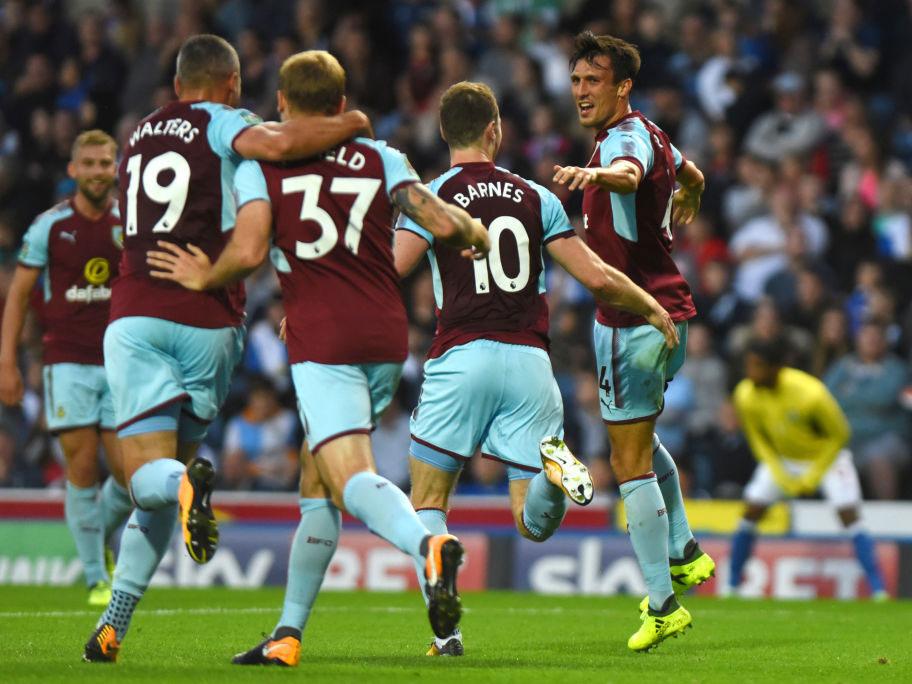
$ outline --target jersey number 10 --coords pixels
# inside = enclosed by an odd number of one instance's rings
[[[521,222],[513,216],[499,216],[487,226],[492,249],[485,258],[473,261],[476,294],[490,294],[490,275],[499,289],[506,292],[518,292],[524,289],[529,282],[530,270],[529,236]],[[517,245],[519,269],[515,276],[507,276],[502,263],[500,249],[500,237],[504,231],[512,233]]]

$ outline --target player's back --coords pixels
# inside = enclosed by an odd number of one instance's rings
[[[452,347],[478,339],[485,339],[548,349],[548,310],[544,295],[544,271],[542,250],[547,241],[574,233],[556,196],[543,188],[489,162],[473,162],[456,165],[428,186],[444,201],[458,205],[486,225],[491,239],[491,251],[485,259],[471,261],[461,256],[460,251],[445,247],[437,248],[430,233],[408,220],[400,222],[400,228],[416,232],[431,243],[430,255],[438,315],[438,327],[429,354],[429,358],[436,358]]]
[[[662,130],[637,111],[632,111],[600,133],[588,167],[606,167],[618,159],[630,160],[641,168],[643,177],[635,193],[617,194],[592,185],[585,189],[583,199],[584,224],[587,243],[605,262],[628,275],[634,282],[655,297],[677,323],[687,320],[696,314],[689,286],[680,273],[672,257],[673,238],[671,221],[676,172],[685,161]],[[643,317],[598,304],[598,319],[604,326],[627,327],[647,324]]]
[[[358,137],[321,157],[284,164],[246,162],[240,166],[236,182],[241,203],[254,199],[266,199],[271,203],[275,248],[272,255],[280,279],[287,316],[287,340],[290,363],[310,361],[327,364],[402,362],[407,354],[407,318],[392,254],[392,228],[393,206],[390,197],[401,185],[419,181],[403,155],[383,143]]]
[[[241,159],[232,148],[233,140],[244,128],[258,121],[249,112],[207,102],[184,102],[178,101],[161,108],[139,123],[127,141],[119,169],[122,214],[124,225],[124,251],[120,275],[114,286],[111,320],[127,316],[149,316],[203,328],[217,328],[239,325],[243,316],[244,293],[243,282],[227,288],[203,292],[192,292],[172,282],[151,278],[145,252],[157,248],[157,241],[162,240],[182,245],[189,243],[199,246],[214,262],[227,242],[227,231],[234,227],[235,205],[230,188],[234,171]]]

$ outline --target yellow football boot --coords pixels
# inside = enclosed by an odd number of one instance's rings
[[[88,605],[98,607],[105,607],[110,603],[112,596],[112,588],[109,582],[103,580],[96,583],[89,588],[88,595]]]
[[[689,562],[669,565],[673,589],[676,595],[680,596],[692,587],[700,585],[715,575],[715,563],[713,559],[696,545],[689,555],[693,557]],[[643,598],[639,605],[640,619],[645,619],[648,608],[648,596]]]
[[[661,642],[670,637],[676,637],[692,626],[692,618],[689,612],[682,606],[678,606],[678,608],[667,615],[661,616],[655,615],[648,611],[638,630],[628,639],[628,648],[637,652],[646,652],[658,646]]]

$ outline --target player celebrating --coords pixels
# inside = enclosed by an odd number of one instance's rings
[[[178,54],[175,87],[179,100],[159,109],[137,125],[128,142],[119,171],[125,232],[124,253],[120,275],[113,288],[111,319],[103,344],[124,460],[124,469],[136,508],[123,535],[111,602],[85,648],[86,661],[114,661],[134,610],[169,544],[178,508],[185,545],[194,561],[204,564],[215,552],[218,535],[210,503],[213,466],[203,459],[190,460],[223,401],[243,344],[243,284],[198,293],[149,276],[145,253],[160,237],[196,243],[205,253],[216,256],[228,241],[226,232],[234,226],[235,206],[230,184],[241,158],[285,159],[314,154],[350,137],[367,125],[364,115],[356,112],[330,117],[314,117],[283,123],[261,123],[252,113],[231,108],[241,96],[238,55],[226,41],[210,34],[188,38]]]
[[[236,664],[296,665],[299,661],[301,635],[339,537],[341,508],[365,523],[370,529],[425,566],[431,625],[440,637],[453,632],[461,614],[455,579],[464,550],[452,534],[430,535],[402,492],[375,471],[368,433],[393,396],[407,352],[407,321],[391,250],[393,205],[430,230],[444,243],[486,254],[490,245],[484,227],[459,208],[443,203],[422,185],[404,156],[382,143],[358,137],[316,159],[280,165],[246,162],[239,167],[234,183],[240,208],[234,235],[213,266],[204,252],[191,244],[189,253],[166,241],[158,244],[166,250],[148,253],[154,275],[178,282],[195,291],[223,287],[249,274],[263,262],[273,241],[282,254],[274,259],[287,309],[286,332],[292,376],[312,457],[303,450],[301,520],[292,545],[284,610],[275,631],[266,641],[234,658]],[[288,122],[310,114],[343,112],[345,71],[327,51],[307,51],[288,58],[280,70],[279,110]]]
[[[693,621],[688,611],[679,604],[674,592],[703,582],[714,573],[714,562],[696,544],[687,521],[676,466],[654,432],[656,416],[662,411],[664,388],[683,363],[688,319],[696,315],[689,288],[671,257],[673,221],[687,224],[698,212],[704,177],[693,163],[685,160],[661,129],[629,106],[630,93],[641,62],[635,46],[613,36],[596,36],[589,31],[578,34],[570,62],[572,89],[581,125],[597,131],[595,149],[587,167],[555,167],[555,181],[584,191],[583,208],[587,243],[605,262],[623,272],[657,299],[676,322],[682,343],[670,352],[662,336],[639,316],[599,302],[595,328],[595,350],[599,373],[600,404],[611,447],[611,463],[624,501],[630,537],[649,592],[641,605],[642,626],[627,642],[630,649],[643,652],[687,628]]]
[[[848,421],[825,385],[818,379],[800,370],[783,366],[788,344],[782,339],[752,340],[745,356],[745,377],[734,389],[734,403],[750,447],[759,464],[744,491],[746,510],[732,542],[728,592],[734,592],[741,582],[743,568],[751,553],[756,535],[756,527],[770,505],[783,496],[799,496],[821,490],[828,501],[836,508],[839,518],[852,538],[857,557],[865,573],[873,596],[879,599],[888,598],[875,556],[874,545],[859,518],[861,491],[858,475],[847,445],[850,435]]]
[[[593,487],[587,468],[575,458],[563,442],[563,407],[548,355],[548,310],[544,295],[544,249],[603,302],[645,317],[663,333],[671,349],[679,342],[672,319],[653,298],[618,271],[604,264],[576,235],[557,196],[544,188],[493,165],[502,138],[499,111],[493,92],[485,84],[462,82],[451,87],[440,99],[440,129],[450,148],[451,169],[429,185],[439,198],[460,205],[488,226],[493,249],[485,260],[468,261],[452,250],[435,248],[435,236],[406,217],[400,223],[394,251],[400,275],[409,273],[426,253],[432,263],[439,326],[429,352],[420,402],[411,420],[411,500],[427,529],[445,535],[448,500],[463,464],[480,447],[484,457],[507,463],[514,520],[521,535],[538,543],[549,538],[562,523],[569,498],[582,506],[592,501]],[[427,655],[463,655],[462,636],[458,632],[435,640]]]
[[[66,461],[65,517],[72,534],[89,589],[89,605],[106,606],[111,598],[110,578],[105,563],[105,540],[122,524],[133,505],[125,488],[110,392],[103,365],[102,341],[109,315],[110,279],[117,274],[122,234],[117,205],[111,197],[116,167],[116,142],[100,129],[83,132],[74,141],[68,172],[77,185],[75,196],[38,216],[27,232],[4,309],[0,350],[0,400],[9,407],[19,404],[23,396],[23,383],[16,359],[29,298],[39,277],[43,276],[43,314],[44,406],[48,430],[58,435]],[[99,490],[98,451],[99,440],[104,446],[111,475]]]

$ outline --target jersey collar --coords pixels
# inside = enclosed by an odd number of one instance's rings
[[[596,134],[595,139],[598,142],[602,141],[608,136],[609,131],[628,119],[634,118],[638,118],[642,116],[639,110],[632,110],[615,121],[610,125],[602,129]]]

